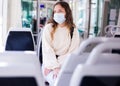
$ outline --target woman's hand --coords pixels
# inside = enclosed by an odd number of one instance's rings
[[[45,68],[44,71],[45,76],[46,76],[53,70]]]
[[[53,71],[54,75],[53,73],[53,77],[54,79],[57,78],[58,74],[60,70],[60,68],[55,68]]]

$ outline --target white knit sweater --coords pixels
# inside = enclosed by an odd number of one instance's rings
[[[47,24],[44,28],[43,32],[42,41],[42,47],[43,51],[42,49],[43,55],[43,63],[44,67],[49,69],[53,69],[57,67],[61,67],[61,66],[66,58],[68,54],[69,54],[77,49],[80,43],[80,39],[78,30],[75,27],[74,30],[72,40],[71,39],[70,33],[67,28],[68,27],[61,27],[63,28],[59,27],[57,28],[54,34],[54,35],[53,39],[54,38],[52,41],[51,34],[52,28],[52,24]],[[58,59],[56,59],[56,55],[59,55]]]

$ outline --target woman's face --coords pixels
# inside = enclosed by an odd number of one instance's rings
[[[54,9],[54,13],[64,13],[65,16],[66,14],[65,9],[60,5],[59,4],[55,6]]]

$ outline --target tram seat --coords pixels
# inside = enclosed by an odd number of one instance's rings
[[[38,34],[37,42],[37,46],[36,51],[37,49],[37,56],[39,53],[39,49],[40,43],[42,39],[41,35],[42,31],[41,33],[42,30],[40,30]]]
[[[84,63],[86,64],[79,64],[76,68],[73,74],[71,79],[70,84],[69,86],[119,86],[120,84],[120,55],[118,54],[114,54],[108,53],[110,54],[104,55],[104,59],[105,57],[106,59],[106,61],[103,60],[103,62],[98,63],[99,59],[103,57],[101,54],[103,54],[104,50],[109,49],[120,49],[119,42],[115,43],[116,42],[111,42],[107,43],[103,43],[99,45],[95,48],[93,50],[89,56],[86,62]]]
[[[107,34],[104,36],[109,37],[113,37],[115,33],[120,31],[120,26],[116,25],[108,25],[103,29],[105,30],[105,34]]]
[[[103,65],[97,66],[93,65],[95,66],[91,65],[85,65],[82,67],[81,67],[82,65],[78,65],[76,69],[75,70],[74,75],[73,73],[74,77],[72,77],[72,81],[69,82],[71,82],[69,86],[120,86],[120,65],[104,65],[104,68]],[[74,83],[73,81],[74,78]]]
[[[115,39],[116,38],[120,38],[120,30],[114,34]],[[115,49],[111,51],[113,52],[111,53],[116,53],[120,54],[120,49],[115,50],[117,49]]]
[[[31,32],[30,28],[10,28],[10,31],[9,29],[8,34],[5,46],[5,50],[8,51],[22,51],[26,50],[33,51],[35,50],[35,43],[32,32]]]
[[[120,38],[120,32],[118,32],[114,34],[114,37],[119,38]]]
[[[57,79],[55,83],[55,86],[69,86],[70,80],[74,70],[75,70],[76,66],[81,63],[82,64],[84,64],[88,58],[88,57],[90,53],[89,51],[89,53],[85,51],[87,47],[91,44],[96,44],[97,45],[103,42],[119,41],[120,41],[120,39],[114,38],[109,38],[101,37],[97,37],[95,38],[90,38],[82,42],[77,52],[75,52],[69,55],[63,65]],[[101,58],[100,62],[102,60]],[[91,49],[92,51],[92,48]]]
[[[36,52],[32,51],[2,51],[4,52],[0,52],[0,62],[3,61],[11,62],[15,61],[22,62],[34,62],[33,60],[34,58],[36,62],[36,59],[38,59],[36,56]],[[15,58],[11,60],[9,58]]]
[[[42,64],[42,35],[43,29],[41,29],[41,30],[38,34],[37,49],[37,55],[39,58],[40,63]]]
[[[8,51],[0,53],[0,86],[44,86],[44,81],[41,71],[40,64],[38,58],[35,53],[36,52],[30,52],[14,51]]]

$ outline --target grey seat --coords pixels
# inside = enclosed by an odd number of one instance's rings
[[[8,51],[0,53],[0,86],[44,86],[44,81],[41,71],[40,63],[39,62],[38,57],[37,57],[35,52],[31,52],[15,51]]]
[[[120,49],[119,42],[117,43],[113,42],[109,43],[105,42],[107,43],[102,43],[95,48],[93,50],[89,56],[87,60],[84,64],[79,64],[75,70],[72,76],[71,81],[69,86],[119,86],[120,84],[120,56],[119,54],[113,54],[109,53],[107,54],[103,54],[104,50],[109,49]],[[100,58],[102,59],[100,62]]]
[[[117,32],[116,30],[116,33],[114,35],[115,38],[120,38],[120,27]],[[120,54],[120,49],[115,50],[117,49],[115,49],[111,51],[113,52],[111,53],[116,53]]]
[[[40,63],[42,64],[42,36],[43,30],[42,28],[38,35],[37,48],[37,55],[39,58]]]

